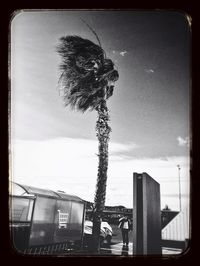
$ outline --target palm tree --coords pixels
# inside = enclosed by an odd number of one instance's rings
[[[60,65],[61,74],[59,82],[62,90],[65,106],[69,106],[73,109],[84,112],[87,110],[96,110],[98,114],[96,125],[96,135],[99,141],[98,154],[99,161],[97,179],[96,191],[94,200],[93,221],[93,247],[95,252],[99,252],[99,243],[101,219],[105,201],[107,176],[108,162],[108,146],[109,136],[111,129],[108,124],[109,118],[109,112],[107,106],[107,99],[113,94],[114,82],[118,80],[118,71],[114,69],[114,65],[112,61],[106,57],[106,53],[102,48],[98,37],[94,31],[93,32],[97,38],[99,45],[96,44],[89,40],[76,36],[71,36],[61,37],[57,50],[62,59],[62,63]]]

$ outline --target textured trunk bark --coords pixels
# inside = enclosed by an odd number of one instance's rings
[[[107,178],[108,160],[108,147],[109,135],[111,130],[109,126],[108,127],[109,116],[108,109],[106,105],[106,101],[104,100],[98,108],[97,110],[98,114],[98,119],[96,125],[96,135],[98,139],[99,143],[99,155],[98,153],[99,160],[96,190],[94,202],[93,223],[93,249],[94,253],[99,253],[100,249],[100,234],[101,220],[104,207],[105,203],[106,189]]]

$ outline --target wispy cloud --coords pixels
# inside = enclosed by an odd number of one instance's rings
[[[186,147],[184,146],[189,147],[189,137],[186,137],[184,138],[180,136],[177,137],[178,145],[184,147]]]
[[[114,50],[111,52],[114,54],[116,54],[124,57],[128,52],[125,50],[118,51]]]
[[[131,142],[121,144],[123,143],[121,143],[111,142],[110,145],[110,150],[111,154],[123,153],[124,152],[130,151],[139,147],[139,145],[136,145],[138,144]]]
[[[122,51],[119,53],[121,56],[125,56],[127,53],[127,51]]]
[[[154,73],[154,70],[152,69],[145,69],[145,72],[148,73]]]

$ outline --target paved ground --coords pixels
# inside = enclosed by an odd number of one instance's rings
[[[107,254],[114,255],[131,256],[133,253],[132,243],[130,243],[128,249],[124,247],[123,248],[121,231],[116,224],[115,226],[112,224],[113,233],[112,242],[110,246],[103,244],[105,245],[101,248],[101,252],[106,255]],[[183,250],[171,248],[167,248],[163,247],[162,250],[162,254],[167,256],[180,254],[182,251]],[[130,231],[129,234],[129,240],[131,241],[133,238],[133,231]]]
[[[177,255],[182,253],[182,250],[181,249],[169,248],[162,248],[162,254],[165,255]]]
[[[114,255],[128,256],[133,254],[132,242],[131,244],[130,242],[128,247],[125,246],[124,247],[122,242],[119,242],[121,243],[111,245],[109,246],[104,245],[101,249],[101,253],[107,255],[105,254]]]
[[[133,246],[131,242],[128,247],[124,247],[121,241],[120,243],[114,244],[110,246],[108,246],[104,245],[101,249],[101,254],[110,255],[116,255],[127,256],[131,256],[133,253]],[[176,255],[181,253],[181,250],[179,249],[166,248],[162,248],[162,254],[165,255]]]
[[[133,245],[131,241],[132,240],[133,242],[133,233],[131,230],[129,233],[129,240],[130,242],[128,247],[123,246],[122,239],[121,231],[118,227],[117,225],[112,225],[113,233],[111,246],[105,243],[103,245],[101,248],[101,255],[104,256],[132,256],[133,254]],[[176,255],[181,253],[181,250],[177,249],[169,248],[162,248],[162,252],[163,256],[167,256]],[[86,245],[83,250],[78,252],[76,252],[76,254],[90,256],[92,256],[92,254],[88,247]]]
[[[133,244],[131,243],[130,242],[128,247],[124,246],[123,246],[122,242],[118,242],[120,243],[113,243],[110,245],[105,244],[101,247],[100,256],[132,256],[133,254]],[[179,254],[181,254],[182,251],[180,249],[168,248],[162,248],[162,255],[166,257],[167,256],[175,256]],[[66,254],[66,253],[61,254],[61,256],[71,255],[76,256],[76,255],[85,256],[93,256],[93,254],[86,248],[85,248],[81,251],[77,251]]]

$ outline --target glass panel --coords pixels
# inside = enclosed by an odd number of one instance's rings
[[[44,198],[37,196],[34,211],[31,233],[30,238],[30,245],[38,245],[51,244],[53,241],[53,237],[55,229],[54,218],[56,206],[56,200],[51,198]]]
[[[15,221],[22,222],[26,222],[31,220],[32,209],[33,205],[33,199],[30,199],[18,197],[13,197],[9,199],[11,200],[10,203],[11,203],[10,207],[10,220]]]
[[[67,228],[69,224],[71,208],[71,201],[65,201],[57,200],[57,208],[55,216],[55,222],[57,226],[55,227],[62,228]]]
[[[75,202],[72,202],[72,207],[71,211],[70,224],[71,234],[76,238],[80,239],[82,234],[82,228],[83,218],[84,204]]]
[[[22,188],[22,187],[15,183],[11,182],[9,184],[9,193],[12,195],[18,195],[18,196],[27,194],[25,190],[25,189]]]
[[[56,198],[58,197],[53,191],[45,189],[33,187],[27,186],[24,185],[23,187],[29,192],[27,193],[34,194],[38,194],[43,195],[56,197]]]
[[[80,198],[74,195],[70,195],[65,193],[61,193],[58,191],[56,191],[56,194],[59,195],[60,198],[67,200],[71,200],[79,202],[80,202],[84,201]]]
[[[54,239],[54,243],[60,242],[64,242],[68,240],[71,240],[70,233],[70,226],[69,221],[70,223],[71,207],[71,201],[69,201],[57,200],[57,205],[55,213],[55,226]]]
[[[36,222],[43,222],[52,223],[54,219],[54,212],[56,201],[55,199],[47,198],[43,198],[38,196],[36,200],[36,202],[34,212],[33,221]]]
[[[29,203],[29,209],[27,217],[28,221],[31,221],[32,214],[33,206],[34,201],[32,200],[30,200]]]

